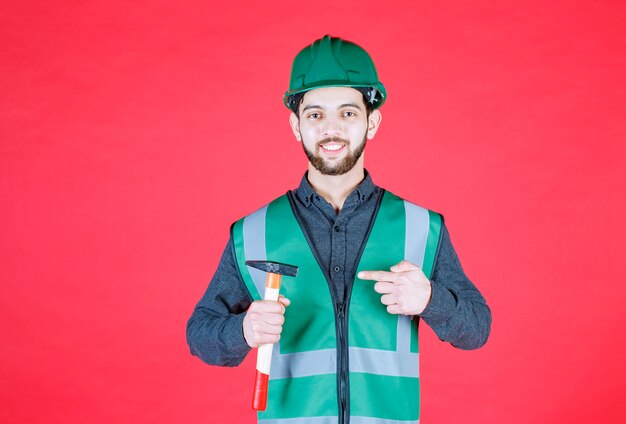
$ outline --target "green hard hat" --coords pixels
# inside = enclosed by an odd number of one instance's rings
[[[356,44],[342,39],[326,35],[300,51],[294,60],[292,68],[289,89],[283,96],[283,102],[289,109],[293,109],[297,98],[297,94],[321,87],[342,86],[358,88],[362,92],[375,109],[379,107],[385,102],[387,95],[385,87],[380,81],[372,59],[364,49]]]

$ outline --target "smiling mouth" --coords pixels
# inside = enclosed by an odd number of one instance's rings
[[[318,143],[319,149],[327,156],[333,157],[338,155],[342,152],[347,149],[349,142],[339,137],[330,137],[322,140]]]
[[[325,151],[331,153],[337,152],[345,148],[345,144],[333,143],[328,143],[326,144],[322,144],[321,143],[320,148]]]

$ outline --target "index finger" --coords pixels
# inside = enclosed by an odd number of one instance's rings
[[[266,300],[254,301],[253,303],[256,304],[257,311],[261,312],[276,313],[284,313],[285,307],[280,301]]]
[[[386,271],[362,271],[358,273],[358,278],[365,280],[381,281],[396,282],[399,274],[395,273]]]

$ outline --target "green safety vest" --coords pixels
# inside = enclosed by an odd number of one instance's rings
[[[266,411],[258,413],[259,422],[266,424],[333,424],[338,423],[367,424],[418,423],[420,411],[418,336],[418,318],[389,314],[373,288],[374,282],[355,278],[344,304],[337,302],[327,271],[322,270],[301,227],[290,192],[233,224],[231,232],[239,271],[254,300],[264,299],[266,273],[245,265],[245,260],[266,260],[296,265],[299,269],[297,277],[283,276],[281,291],[292,303],[286,311],[280,342],[274,345]],[[442,219],[440,215],[404,200],[388,192],[383,192],[375,212],[357,270],[385,270],[405,259],[421,267],[426,276],[430,279],[439,242]]]

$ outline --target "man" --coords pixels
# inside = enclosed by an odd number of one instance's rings
[[[464,274],[440,215],[404,200],[376,186],[365,169],[363,151],[380,126],[382,117],[379,109],[386,99],[386,91],[368,54],[359,45],[327,35],[301,51],[294,61],[289,89],[283,99],[292,112],[288,121],[309,160],[308,169],[298,188],[232,225],[229,241],[213,279],[187,324],[187,338],[192,353],[211,365],[237,366],[253,348],[275,342],[267,410],[258,414],[263,423],[418,423],[419,415],[418,324],[422,318],[440,338],[461,349],[475,349],[487,342],[492,315],[481,294]],[[263,301],[263,280],[244,264],[246,260],[269,260],[299,266],[298,277],[284,277],[279,301]]]

